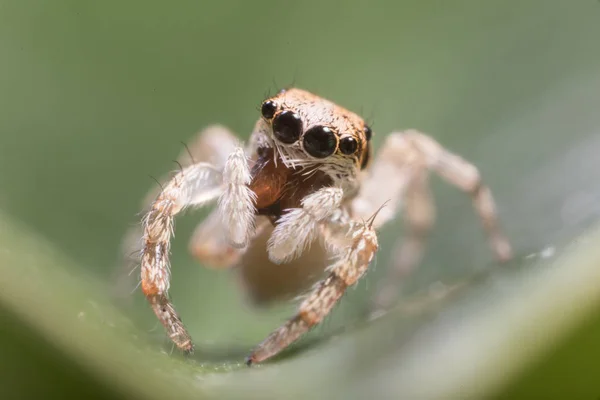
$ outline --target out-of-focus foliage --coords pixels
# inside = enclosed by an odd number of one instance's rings
[[[0,340],[0,393],[13,398],[83,396],[91,398],[194,398],[213,397],[304,398],[311,394],[363,398],[373,394],[426,398],[597,398],[600,394],[594,366],[600,352],[598,234],[584,234],[600,217],[600,46],[600,3],[593,1],[533,0],[518,2],[472,0],[369,2],[157,1],[0,0]],[[199,348],[192,361],[172,354],[161,329],[134,285],[119,288],[120,302],[115,302],[115,278],[122,234],[139,220],[140,201],[156,178],[177,167],[171,161],[198,129],[211,123],[222,122],[246,138],[258,115],[257,106],[268,92],[293,83],[359,112],[373,122],[377,147],[391,130],[415,127],[432,134],[448,147],[476,164],[496,195],[503,224],[515,245],[517,260],[503,269],[494,265],[467,197],[434,179],[439,218],[424,263],[405,283],[401,305],[383,319],[368,324],[359,318],[377,280],[385,273],[395,238],[403,233],[400,221],[381,230],[381,251],[370,274],[347,296],[326,323],[273,363],[247,370],[241,363],[245,354],[293,311],[293,303],[258,311],[246,305],[231,273],[201,269],[186,252],[186,239],[205,211],[178,218],[174,247],[172,295]],[[461,286],[452,296],[435,301],[435,292]]]

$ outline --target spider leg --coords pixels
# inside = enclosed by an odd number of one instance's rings
[[[438,142],[418,131],[411,130],[404,133],[405,137],[422,156],[426,161],[429,167],[449,183],[457,187],[471,197],[474,207],[481,221],[488,238],[489,244],[496,258],[503,263],[512,258],[512,251],[510,243],[500,228],[498,220],[496,206],[490,189],[483,182],[479,171],[475,166],[459,156],[444,149]]]
[[[254,306],[264,307],[276,301],[289,301],[301,293],[305,293],[314,283],[322,278],[326,268],[330,263],[330,254],[322,244],[320,235],[299,257],[283,265],[273,263],[269,258],[267,250],[267,243],[274,229],[269,219],[261,216],[257,218],[257,222],[262,220],[262,230],[252,241],[235,266],[235,274],[246,301]]]
[[[373,228],[372,219],[364,223],[350,222],[340,229],[336,229],[338,234],[342,232],[347,236],[340,241],[350,243],[345,249],[339,252],[337,261],[328,267],[328,274],[325,279],[317,283],[300,305],[297,314],[276,330],[254,349],[246,360],[247,365],[263,361],[275,355],[287,347],[320,322],[326,317],[345,292],[347,288],[355,284],[366,271],[374,255],[378,249],[377,237]]]
[[[230,267],[235,264],[243,253],[243,250],[232,246],[227,238],[226,228],[223,223],[219,210],[213,210],[196,228],[193,233],[188,245],[189,252],[206,267],[214,269],[225,269]]]
[[[394,264],[385,280],[382,281],[374,296],[374,315],[390,307],[397,299],[399,283],[415,269],[421,262],[424,253],[427,238],[435,219],[435,207],[428,183],[428,175],[426,170],[421,170],[414,176],[406,190],[404,197],[404,209],[403,216],[405,223],[405,235],[394,246],[392,257]]]
[[[397,295],[399,282],[418,265],[424,251],[426,238],[435,217],[435,211],[428,185],[428,172],[422,160],[409,146],[408,142],[400,136],[390,135],[383,145],[362,185],[361,191],[351,204],[352,215],[356,218],[365,218],[373,213],[378,205],[387,200],[387,205],[380,213],[381,217],[377,219],[376,225],[381,226],[395,217],[403,206],[402,214],[406,223],[406,233],[394,246],[393,264],[387,277],[380,284],[375,292],[373,309],[378,313],[393,303]]]
[[[208,162],[218,167],[223,167],[229,156],[235,149],[239,140],[237,139],[236,135],[227,128],[221,125],[211,125],[202,130],[192,142],[188,144],[186,149],[182,152],[178,160],[186,159],[192,162]]]
[[[319,227],[319,223],[331,216],[340,207],[343,197],[343,189],[335,187],[325,187],[305,197],[302,201],[302,207],[288,210],[278,221],[276,226],[267,244],[269,256],[270,260],[277,264],[286,263],[298,257],[316,237]]]
[[[199,207],[217,199],[223,189],[222,175],[218,169],[207,163],[198,163],[185,168],[174,176],[167,184],[152,204],[143,221],[143,247],[141,253],[141,288],[156,315],[166,329],[169,336],[176,346],[186,352],[193,352],[193,347],[190,336],[170,301],[168,297],[170,278],[169,256],[174,217],[185,208],[192,206]]]
[[[197,226],[189,242],[188,246],[190,253],[204,265],[210,268],[227,268],[235,264],[239,259],[242,253],[239,249],[231,246],[227,236],[226,229],[222,221],[220,212],[216,210]],[[230,154],[235,150],[238,140],[229,130],[219,125],[215,125],[208,128],[202,132],[203,139],[196,141],[190,149],[195,159],[203,160],[208,159],[215,165],[221,167],[225,165]]]
[[[202,130],[194,136],[190,142],[185,144],[176,162],[185,167],[197,162],[209,162],[218,168],[224,166],[228,156],[235,148],[237,139],[233,133],[223,126],[219,125],[212,125]],[[114,277],[116,284],[115,294],[119,297],[129,299],[131,291],[134,285],[130,277],[133,271],[139,264],[138,256],[143,245],[142,237],[143,233],[142,224],[137,224],[127,230],[121,242],[121,255],[115,270]],[[203,264],[213,265],[212,263],[217,261],[221,263],[234,262],[232,253],[236,253],[224,241],[218,242],[214,240],[207,240],[207,235],[194,235],[189,245],[191,253],[198,257]],[[162,186],[166,185],[168,178],[164,177],[159,180],[160,185],[154,187],[147,193],[142,202],[141,207],[144,214],[148,212],[153,201],[159,194]],[[219,230],[223,230],[219,223]],[[208,238],[213,239],[215,235]]]
[[[352,204],[355,215],[362,215],[370,211],[385,198],[393,200],[389,210],[379,221],[380,225],[392,219],[400,203],[404,200],[403,216],[407,224],[407,233],[396,245],[391,272],[377,292],[374,300],[376,312],[380,312],[389,307],[396,298],[398,282],[415,268],[422,259],[427,237],[435,218],[435,209],[432,196],[428,186],[428,177],[430,169],[437,172],[441,177],[470,195],[488,237],[491,249],[498,260],[507,262],[512,256],[510,244],[499,227],[496,209],[490,189],[483,184],[478,169],[460,157],[447,151],[438,143],[431,138],[417,131],[409,131],[401,133],[394,133],[389,136],[375,162],[372,173],[367,179],[359,196]],[[394,187],[389,188],[390,176],[400,176],[401,183]]]

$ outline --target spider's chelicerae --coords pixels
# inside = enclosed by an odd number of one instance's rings
[[[199,227],[193,236],[190,247],[194,255],[206,265],[218,267],[236,266],[242,270],[243,279],[252,287],[272,278],[266,265],[270,263],[272,275],[290,268],[289,264],[304,262],[307,269],[326,271],[324,278],[317,282],[301,303],[297,313],[256,347],[247,359],[248,364],[261,362],[278,353],[323,320],[347,289],[363,276],[378,249],[376,230],[399,214],[401,203],[408,231],[397,247],[389,278],[376,294],[374,302],[376,309],[384,309],[392,303],[398,279],[418,263],[423,252],[424,242],[434,218],[434,207],[427,179],[432,170],[471,196],[475,208],[481,219],[496,258],[503,261],[511,258],[511,248],[498,226],[494,202],[490,190],[483,185],[477,169],[460,157],[449,152],[428,136],[414,130],[392,133],[386,139],[376,158],[372,157],[371,130],[358,115],[309,92],[294,88],[281,91],[261,104],[261,115],[246,146],[242,146],[224,127],[212,127],[201,133],[192,151],[195,161],[170,179],[150,205],[143,221],[143,247],[141,251],[141,286],[144,294],[175,345],[185,352],[193,351],[192,340],[168,297],[170,274],[169,254],[174,217],[184,209],[217,203],[216,209]],[[254,288],[253,298],[260,301],[280,295],[276,287],[266,294]],[[258,261],[261,255],[268,255],[268,260]],[[306,258],[312,251],[313,260]]]

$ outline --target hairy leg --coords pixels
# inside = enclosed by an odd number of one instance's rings
[[[391,270],[375,295],[374,310],[377,315],[392,304],[396,297],[398,283],[419,264],[423,255],[427,237],[435,218],[435,209],[432,196],[428,186],[429,170],[433,170],[451,183],[471,195],[475,207],[487,233],[492,250],[497,259],[505,261],[511,258],[511,250],[508,241],[500,230],[491,191],[482,183],[479,173],[475,167],[458,156],[447,151],[431,138],[416,131],[409,131],[402,133],[394,133],[389,136],[375,160],[370,174],[364,184],[360,194],[352,203],[353,216],[358,217],[370,212],[383,201],[390,200],[390,207],[382,212],[382,218],[378,218],[380,225],[392,219],[398,211],[403,201],[407,234],[399,240],[395,247]]]
[[[235,265],[244,251],[241,249],[231,246],[227,236],[227,232],[222,220],[220,210],[213,210],[196,228],[192,235],[188,245],[189,251],[203,266],[214,269],[225,269]]]
[[[377,237],[372,224],[375,214],[373,218],[363,223],[350,222],[343,228],[334,230],[339,233],[343,232],[346,237],[340,238],[340,242],[346,242],[350,245],[338,253],[338,260],[328,267],[329,272],[325,279],[317,283],[312,291],[308,294],[300,305],[297,314],[270,335],[260,344],[256,347],[246,360],[248,365],[266,360],[280,352],[298,339],[323,320],[342,296],[347,288],[355,284],[366,271],[378,247]]]
[[[305,251],[308,245],[314,241],[319,229],[319,223],[325,220],[333,214],[341,205],[343,197],[343,192],[341,188],[327,187],[319,190],[305,197],[302,201],[302,208],[291,209],[280,218],[268,242],[268,251],[270,260],[277,264],[282,263],[286,263],[296,258]]]
[[[231,245],[237,248],[244,248],[254,234],[255,222],[255,206],[256,196],[252,190],[248,187],[251,181],[251,175],[247,157],[242,147],[237,147],[229,156],[225,164],[223,172],[223,179],[225,188],[218,201],[218,208],[224,228],[226,232],[226,237]]]
[[[212,125],[202,130],[194,136],[181,152],[177,159],[177,163],[183,167],[202,162],[208,162],[219,168],[223,167],[229,155],[235,147],[238,140],[232,132],[222,125]],[[135,284],[132,280],[132,273],[139,265],[139,254],[143,245],[143,228],[141,224],[137,224],[126,231],[122,241],[120,258],[115,269],[114,277],[115,283],[115,295],[121,298],[128,299]],[[199,257],[202,263],[212,265],[209,261],[218,260],[223,263],[229,260],[230,253],[234,253],[230,246],[225,246],[220,243],[210,242],[204,245],[207,235],[195,235],[192,239],[189,246],[191,252]],[[159,194],[162,186],[166,185],[169,180],[166,176],[160,179],[160,184],[152,188],[143,199],[141,206],[144,214],[148,212],[153,201]],[[195,247],[201,247],[200,251]]]
[[[241,256],[234,269],[234,273],[247,301],[254,306],[264,307],[275,302],[288,301],[305,292],[315,283],[322,278],[326,267],[330,264],[329,254],[318,238],[297,258],[283,265],[273,263],[269,258],[267,250],[267,243],[274,229],[269,219],[261,216],[257,218],[257,233],[246,250]]]
[[[189,242],[188,248],[191,254],[206,267],[219,269],[231,267],[237,263],[243,252],[239,249],[232,246],[227,238],[227,230],[223,223],[219,211],[215,210],[203,221],[196,228]],[[230,154],[234,152],[238,144],[236,136],[223,126],[217,125],[208,128],[202,133],[203,139],[195,142],[195,146],[189,146],[194,158],[200,157],[200,160],[209,159],[211,163],[219,167],[224,167]]]
[[[186,352],[194,351],[191,339],[168,297],[168,292],[170,281],[170,266],[169,262],[170,246],[170,241],[173,230],[174,217],[185,208],[192,206],[199,207],[217,199],[223,189],[222,175],[218,169],[207,163],[199,163],[185,168],[171,179],[151,205],[150,209],[143,220],[143,247],[141,253],[141,283],[142,291],[151,305],[153,310],[167,331],[169,336],[176,346]]]
[[[402,202],[408,187],[415,174],[422,166],[418,157],[406,151],[406,141],[399,137],[391,135],[384,142],[363,179],[359,194],[351,203],[351,215],[355,218],[367,218],[371,215],[386,201],[386,206],[381,210],[375,223],[377,228],[396,218],[403,205]]]
[[[424,252],[427,238],[435,219],[435,208],[428,183],[428,176],[427,171],[421,170],[412,179],[405,193],[403,218],[405,222],[405,235],[396,241],[392,255],[393,265],[385,279],[381,281],[375,293],[373,309],[375,314],[392,306],[396,300],[398,293],[398,288],[405,277],[409,275],[421,262]]]
[[[414,130],[403,133],[406,137],[423,157],[430,168],[451,184],[457,187],[470,196],[474,207],[481,221],[487,235],[489,244],[497,260],[505,262],[512,258],[512,250],[509,242],[500,228],[498,220],[496,206],[490,189],[484,184],[477,168],[472,164],[457,155],[446,150],[437,142],[428,136]]]

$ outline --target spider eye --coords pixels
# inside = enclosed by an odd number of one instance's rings
[[[291,111],[284,111],[275,117],[273,124],[273,131],[276,138],[281,142],[287,144],[292,144],[298,140],[302,132],[302,122],[299,115]]]
[[[334,153],[337,147],[337,138],[333,131],[329,128],[324,126],[316,126],[309,129],[303,136],[303,147],[308,154],[316,158],[324,158]]]
[[[339,146],[340,150],[343,154],[349,155],[355,153],[358,147],[358,143],[355,138],[349,136],[348,136],[341,138]]]
[[[261,107],[261,112],[262,116],[266,119],[272,119],[277,109],[277,107],[276,103],[270,100],[268,100],[264,102],[263,103]]]
[[[364,131],[365,136],[367,141],[370,141],[372,137],[372,131],[370,127],[366,125],[365,125],[363,129]]]

